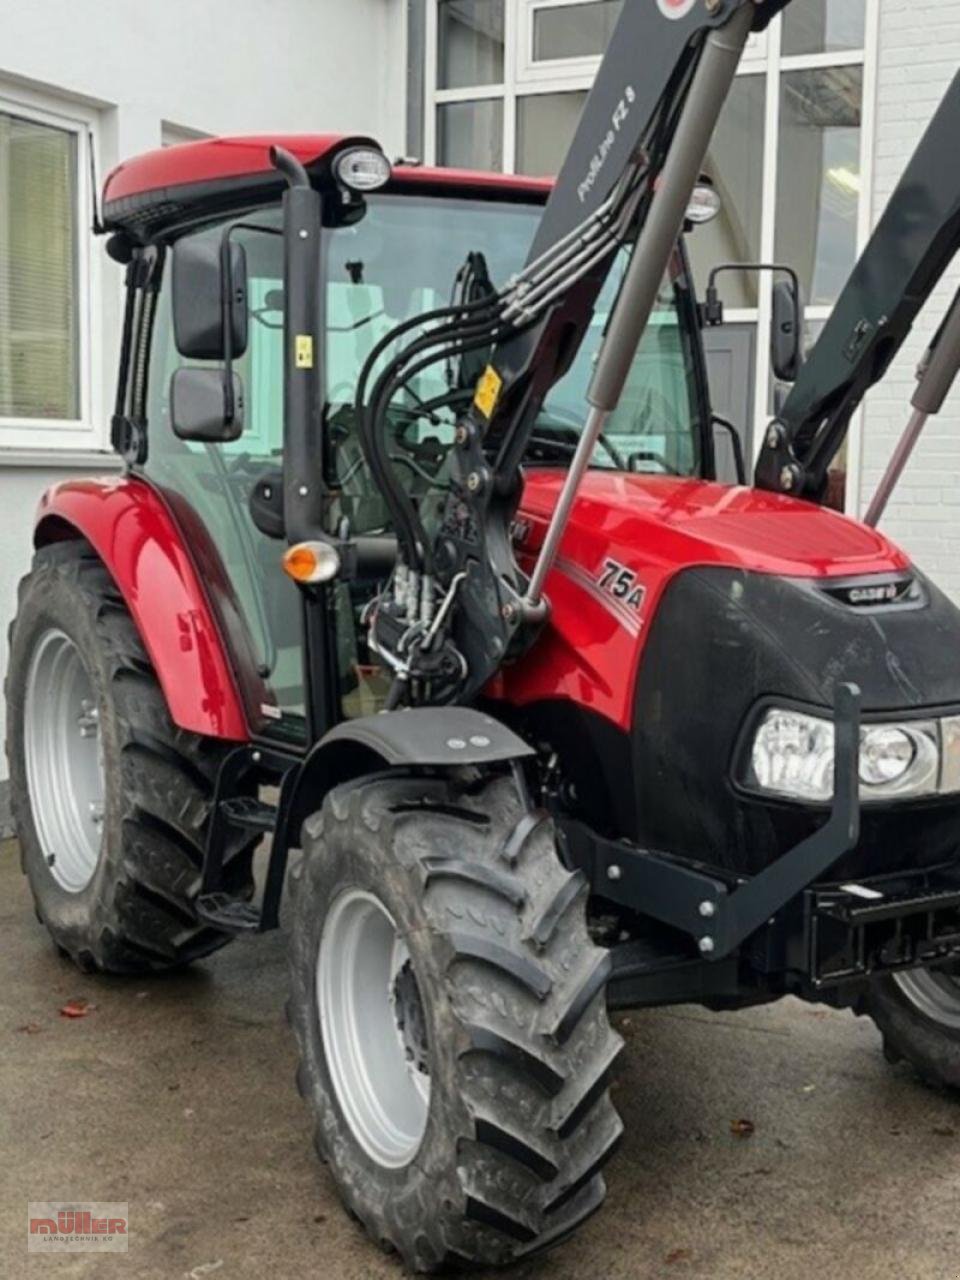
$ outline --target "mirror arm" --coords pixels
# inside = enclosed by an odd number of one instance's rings
[[[799,344],[803,320],[800,284],[797,272],[790,265],[773,263],[726,263],[713,268],[709,274],[706,295],[706,303],[704,312],[705,322],[709,325],[717,325],[723,323],[723,304],[720,300],[716,286],[716,280],[719,275],[726,272],[758,272],[783,273],[790,279],[793,289],[795,327]]]
[[[716,298],[716,280],[719,275],[728,272],[762,272],[781,273],[788,276],[793,287],[796,305],[795,314],[798,325],[802,320],[799,303],[801,295],[799,278],[795,269],[788,265],[775,263],[724,263],[713,268],[708,276],[707,295],[709,299],[711,291]]]
[[[738,485],[747,485],[747,472],[742,440],[739,433],[733,423],[717,414],[712,414],[712,423],[728,433],[733,453]]]

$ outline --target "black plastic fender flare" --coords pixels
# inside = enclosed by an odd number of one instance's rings
[[[289,806],[285,835],[288,845],[296,845],[303,820],[320,808],[327,793],[338,785],[386,768],[450,768],[514,762],[535,756],[534,750],[512,730],[493,717],[467,706],[409,708],[342,721],[314,745],[298,770]]]

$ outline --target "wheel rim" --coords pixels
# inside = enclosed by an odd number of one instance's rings
[[[91,882],[100,856],[104,812],[105,786],[98,704],[93,685],[74,642],[59,629],[44,631],[32,655],[25,690],[24,741],[27,784],[34,823],[43,856],[54,880],[67,892],[79,893]]]
[[[318,955],[316,981],[318,1011],[328,1066],[340,1106],[356,1139],[374,1162],[391,1169],[408,1165],[418,1150],[426,1129],[430,1096],[430,1080],[422,1002],[408,951],[389,912],[376,896],[361,889],[345,890],[332,905],[324,925]]]
[[[960,1030],[960,979],[949,974],[925,969],[920,969],[894,974],[895,981],[909,1002],[920,1012],[934,1021],[953,1030]]]

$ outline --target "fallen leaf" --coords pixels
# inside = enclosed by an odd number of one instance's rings
[[[44,1028],[39,1024],[35,1022],[30,1022],[17,1028],[17,1032],[28,1034],[36,1034],[42,1032]]]
[[[84,1017],[96,1009],[96,1005],[92,1003],[86,998],[73,998],[66,1003],[60,1010],[61,1016],[74,1019]]]
[[[744,1138],[752,1136],[755,1131],[755,1125],[750,1119],[739,1119],[731,1122],[731,1132],[735,1137]]]
[[[217,1270],[223,1266],[223,1259],[210,1263],[200,1264],[195,1267],[189,1272],[185,1274],[185,1280],[201,1280],[201,1278]]]
[[[675,1265],[688,1262],[692,1259],[691,1251],[687,1248],[676,1248],[666,1255],[664,1260],[667,1265]]]

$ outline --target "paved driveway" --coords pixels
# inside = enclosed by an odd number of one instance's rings
[[[328,1175],[312,1156],[306,1115],[293,1086],[293,1047],[281,1013],[285,989],[284,940],[280,934],[238,943],[188,973],[153,981],[87,979],[59,959],[34,917],[12,843],[0,845],[0,1277],[124,1277],[131,1280],[336,1277],[340,1280],[402,1280],[399,1266],[368,1243],[340,1208]],[[627,1041],[614,1094],[627,1122],[627,1137],[610,1170],[608,1207],[564,1250],[512,1273],[541,1280],[571,1280],[575,1277],[800,1280],[957,1280],[960,1275],[960,1104],[922,1088],[905,1070],[886,1067],[870,1023],[790,1001],[764,1010],[718,1016],[694,1007],[618,1018]],[[79,1255],[40,1259],[25,1254],[26,1201],[58,1199],[129,1201],[131,1234],[128,1256]],[[87,997],[97,1008],[70,1021],[58,1012],[73,997]],[[752,1136],[734,1136],[731,1124],[751,1120]]]

